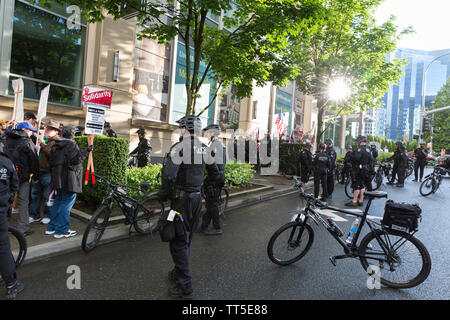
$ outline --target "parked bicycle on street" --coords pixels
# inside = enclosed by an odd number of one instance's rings
[[[448,170],[438,165],[436,166],[435,166],[432,173],[426,176],[420,186],[419,191],[422,196],[427,196],[437,192],[440,186],[442,181],[442,177],[449,173],[450,176],[450,170]]]
[[[144,196],[139,196],[137,200],[126,195],[127,189],[133,189],[139,192],[148,190],[149,185],[145,182],[139,184],[139,187],[133,187],[116,184],[101,176],[94,174],[97,180],[105,185],[107,193],[100,206],[94,213],[88,224],[83,236],[81,248],[87,253],[93,250],[98,244],[107,226],[114,206],[118,204],[125,217],[124,223],[130,226],[130,233],[131,235],[133,225],[136,231],[141,234],[149,234],[153,232],[157,229],[160,215],[164,212],[164,204],[156,194],[156,192],[148,194]]]
[[[374,175],[373,176],[371,181],[372,185],[372,191],[374,191],[378,190],[381,186],[384,180],[385,176],[389,182],[390,181],[392,173],[392,166],[388,163],[383,161],[379,165]],[[345,182],[345,194],[346,194],[348,198],[353,198],[353,189],[351,186],[351,179],[352,178],[348,177]]]
[[[392,210],[386,211],[381,224],[367,218],[371,204],[374,199],[387,198],[387,193],[379,191],[364,193],[368,198],[368,202],[364,211],[357,212],[333,207],[324,202],[318,200],[312,195],[302,191],[302,183],[294,177],[296,182],[295,187],[299,189],[300,194],[306,201],[306,207],[302,210],[297,210],[290,213],[296,216],[295,220],[284,225],[275,232],[268,243],[267,252],[271,261],[282,266],[290,265],[304,257],[311,247],[314,239],[314,231],[308,222],[312,219],[317,225],[321,224],[343,248],[344,255],[330,257],[330,261],[335,267],[337,259],[354,258],[359,259],[364,269],[370,276],[374,275],[375,267],[379,268],[380,282],[389,287],[401,289],[415,287],[427,279],[431,269],[431,260],[428,250],[414,235],[418,229],[417,225],[421,210],[417,206],[417,210],[408,215],[402,207],[396,211]],[[316,209],[328,209],[354,216],[361,220],[358,224],[353,224],[346,242],[340,238],[345,235],[331,218],[323,219]],[[365,224],[371,229],[358,244],[359,237]]]

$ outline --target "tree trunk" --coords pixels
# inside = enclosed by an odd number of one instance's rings
[[[318,98],[318,120],[317,129],[316,146],[316,150],[318,150],[320,145],[323,133],[322,129],[323,125],[323,119],[325,108],[326,103],[326,99],[322,98]]]
[[[358,135],[361,136],[363,135],[363,111],[360,111],[359,120],[359,122]]]

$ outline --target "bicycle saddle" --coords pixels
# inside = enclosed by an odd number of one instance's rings
[[[387,198],[387,192],[379,191],[367,191],[363,194],[366,196],[374,198]]]

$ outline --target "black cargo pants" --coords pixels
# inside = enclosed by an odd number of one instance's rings
[[[172,203],[172,209],[173,209],[181,213],[185,224],[178,219],[174,220],[178,223],[175,224],[176,236],[173,240],[169,242],[170,252],[175,265],[174,270],[174,275],[178,284],[182,290],[184,294],[189,294],[193,292],[190,270],[190,249],[193,233],[197,228],[202,207],[202,198],[200,192],[196,193],[186,194],[180,197]]]
[[[206,198],[205,203],[207,209],[202,219],[202,228],[205,229],[207,228],[212,220],[213,228],[216,229],[221,229],[219,214],[219,205],[221,188],[211,185],[205,185],[205,194]]]
[[[10,243],[8,233],[8,224],[7,211],[3,207],[0,211],[0,273],[3,279],[5,280],[6,284],[10,284],[14,282],[16,269],[15,268],[15,263],[14,258],[11,251]]]

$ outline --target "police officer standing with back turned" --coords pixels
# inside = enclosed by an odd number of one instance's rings
[[[206,195],[205,204],[207,210],[203,217],[202,222],[201,229],[205,235],[221,235],[223,232],[221,228],[219,216],[220,194],[223,184],[217,184],[214,180],[210,179],[208,175],[204,183],[205,197]],[[213,158],[214,158],[218,168],[221,174],[224,174],[226,161],[226,149],[223,143],[218,139],[217,139],[221,131],[220,126],[216,124],[210,124],[202,130],[206,133],[206,137],[210,139],[209,149]],[[212,219],[213,229],[211,230],[207,230]]]
[[[193,299],[193,292],[189,261],[192,236],[198,225],[202,204],[201,189],[206,168],[209,180],[219,185],[223,183],[225,178],[220,172],[216,164],[211,157],[207,146],[201,143],[196,135],[201,134],[202,126],[200,118],[193,115],[183,117],[177,121],[181,130],[182,140],[174,145],[166,156],[161,174],[161,187],[158,193],[162,200],[171,199],[171,209],[180,213],[180,219],[174,219],[175,237],[169,241],[170,252],[175,265],[174,269],[169,272],[169,279],[174,285],[168,292],[171,297],[187,299]]]
[[[347,179],[351,174],[352,167],[351,156],[353,151],[351,146],[347,145],[346,148],[346,154],[344,158],[343,165],[342,175],[341,184],[345,184],[345,183]]]
[[[18,191],[18,187],[19,183],[17,174],[13,164],[4,153],[0,153],[0,273],[6,285],[7,299],[13,299],[24,289],[24,285],[19,281],[17,280],[15,263],[13,255],[11,251],[8,228],[8,211],[13,201],[15,192]]]
[[[300,162],[301,176],[301,181],[303,182],[303,186],[309,181],[309,177],[311,172],[313,168],[313,162],[312,158],[313,158],[311,151],[312,146],[311,143],[307,142],[304,146],[299,158]]]
[[[366,145],[367,141],[365,136],[360,136],[357,138],[358,144],[358,149],[351,153],[352,173],[351,172],[352,184],[352,188],[354,192],[352,201],[345,204],[346,206],[350,206],[354,207],[363,205],[364,195],[365,190],[372,191],[371,180],[371,174],[373,163],[373,158],[372,153],[368,150]]]
[[[404,179],[404,175],[406,171],[407,159],[406,160],[406,165],[403,164],[403,159],[401,149],[403,146],[402,142],[398,141],[396,143],[396,149],[394,152],[393,156],[387,159],[387,161],[394,161],[391,180],[386,184],[392,185],[394,184],[396,175],[398,176],[398,182],[397,186],[402,180],[401,184],[403,184]],[[403,178],[402,176],[403,173]]]
[[[328,196],[327,181],[327,174],[329,171],[331,166],[329,157],[325,151],[325,144],[321,143],[319,146],[319,150],[316,153],[313,159],[314,177],[314,197],[316,198],[319,196],[320,184],[322,185],[322,200],[326,200]]]
[[[332,199],[332,195],[334,190],[335,180],[335,175],[336,161],[337,155],[334,149],[333,144],[333,140],[331,139],[327,139],[325,140],[326,148],[326,152],[330,160],[330,167],[329,171],[327,175],[327,189],[329,198]]]
[[[426,165],[427,161],[428,151],[425,147],[425,142],[421,140],[420,144],[420,148],[415,149],[414,153],[416,158],[416,160],[414,164],[414,171],[415,177],[416,178],[411,181],[418,181],[418,180],[419,168],[420,170],[420,182],[422,182],[423,175],[424,173],[424,169]]]

